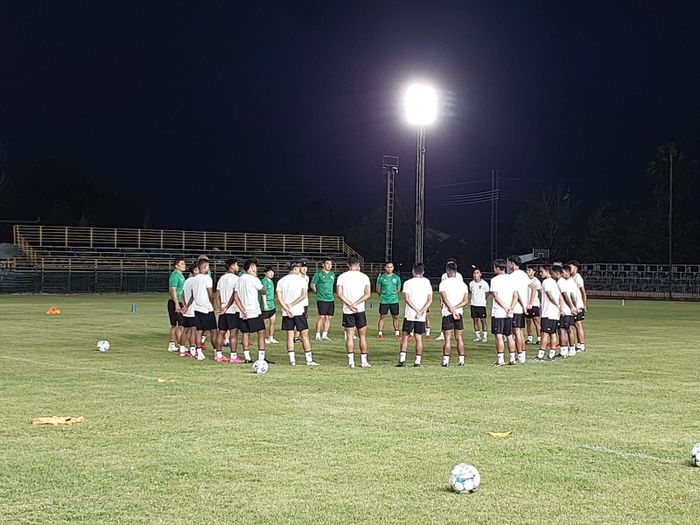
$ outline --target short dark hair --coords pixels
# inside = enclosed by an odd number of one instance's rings
[[[552,272],[562,273],[562,266],[557,265],[553,265],[550,270]]]
[[[181,261],[185,262],[185,258],[183,257],[176,257],[173,264],[176,265]]]
[[[455,262],[451,261],[449,261],[446,265],[446,272],[456,272],[457,270],[457,266]]]
[[[546,265],[540,265],[539,268],[541,270],[543,270],[549,273],[551,270],[552,269],[550,265]]]
[[[322,263],[323,261],[323,263],[327,262],[331,262],[332,264],[333,260],[331,257],[327,256],[323,259]]]
[[[578,269],[580,266],[580,265],[579,261],[574,259],[574,260],[569,261],[568,265],[569,264],[571,266],[576,266]]]
[[[270,271],[274,271],[274,269],[270,266],[269,265],[265,267],[264,272],[265,273],[269,272]]]
[[[232,257],[225,261],[226,267],[227,269],[231,267],[233,265],[238,263],[238,259],[234,257]]]
[[[522,266],[522,259],[520,258],[521,257],[516,255],[512,255],[508,257],[508,261],[520,267]]]
[[[415,263],[413,266],[413,273],[417,274],[418,275],[423,275],[425,270],[424,264],[422,263]]]
[[[352,266],[355,265],[360,264],[360,260],[359,257],[355,256],[350,256],[347,258],[347,262],[348,266]]]
[[[452,257],[451,257],[446,260],[446,264],[453,263],[457,266],[457,262],[456,258]]]
[[[199,259],[197,263],[198,267],[200,270],[201,271],[204,266],[208,266],[209,264],[209,260],[207,259]]]
[[[500,258],[493,261],[493,266],[498,268],[502,270],[506,270],[507,264],[505,260],[501,258]]]
[[[562,270],[569,271],[570,273],[571,268],[572,267],[568,264],[564,264],[563,266],[562,264]]]
[[[258,260],[256,259],[249,259],[245,261],[244,266],[244,270],[247,272],[250,268],[250,267],[254,265],[257,266]]]
[[[386,261],[384,264],[384,266],[391,264],[394,265],[393,261]]]
[[[306,261],[302,260],[300,263],[300,267],[308,267]]]
[[[191,274],[194,274],[195,269],[199,268],[198,267],[198,263],[196,262],[194,263],[193,263],[189,266],[189,270]]]

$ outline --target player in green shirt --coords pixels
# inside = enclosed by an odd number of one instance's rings
[[[399,324],[399,294],[401,290],[401,280],[399,276],[394,273],[394,264],[388,261],[385,265],[385,273],[379,275],[376,282],[376,290],[380,297],[378,329],[377,339],[384,339],[383,333],[384,319],[389,312],[391,313],[396,339],[400,339]]]
[[[272,280],[274,276],[274,272],[271,266],[267,266],[264,271],[264,277],[260,280],[265,290],[265,295],[260,295],[259,300],[262,313],[261,315],[266,325],[266,343],[275,344],[280,343],[274,337],[276,317],[275,295],[274,284]]]
[[[174,269],[169,278],[169,298],[167,306],[170,323],[171,327],[170,332],[170,341],[168,347],[168,352],[174,352],[178,351],[178,343],[181,343],[182,331],[181,325],[182,325],[180,313],[182,306],[182,296],[185,279],[183,272],[186,268],[186,264],[184,258],[177,258],[174,262]]]
[[[317,305],[319,316],[316,325],[316,340],[329,341],[328,332],[330,328],[331,320],[334,314],[334,308],[335,304],[334,299],[335,274],[332,270],[333,266],[333,262],[330,258],[326,258],[323,262],[322,270],[316,272],[313,277],[310,285],[313,292],[317,293]]]

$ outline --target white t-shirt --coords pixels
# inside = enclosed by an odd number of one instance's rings
[[[573,303],[575,300],[574,291],[571,285],[575,286],[573,280],[560,277],[557,283],[559,290],[562,294],[565,293],[569,295],[569,300]],[[572,311],[565,301],[563,301],[563,314],[568,316],[572,315]]]
[[[206,313],[214,311],[210,300],[207,288],[213,288],[213,281],[209,274],[199,274],[194,277],[193,287],[194,301],[194,311],[199,312]]]
[[[439,286],[439,293],[445,292],[447,299],[451,305],[455,306],[456,305],[463,301],[465,294],[468,294],[469,289],[462,279],[455,277],[453,278],[449,278],[441,282]],[[453,315],[443,304],[442,309],[442,317]],[[463,314],[463,307],[456,308],[456,312],[461,315]]]
[[[483,279],[478,282],[473,279],[469,284],[469,289],[472,295],[471,302],[471,306],[485,307],[487,303],[486,294],[490,291],[489,284]]]
[[[580,274],[576,273],[572,278],[576,286],[576,303],[578,308],[584,308],[583,296],[581,292],[581,288],[584,288],[584,281]]]
[[[288,274],[280,279],[277,284],[276,290],[281,296],[285,304],[289,305],[300,297],[306,288],[307,283],[303,276],[299,274]],[[293,318],[304,314],[304,306],[303,301],[301,301],[289,308]],[[287,316],[283,311],[283,316]]]
[[[538,307],[541,305],[539,295],[539,291],[542,290],[542,285],[538,278],[534,277],[531,280],[531,287],[529,291],[530,293],[534,293],[534,298],[532,304],[533,307]]]
[[[444,281],[449,278],[448,277],[447,272],[443,273],[441,277],[441,281]],[[456,278],[463,281],[463,276],[458,272],[455,273],[455,278]]]
[[[341,274],[338,278],[336,283],[337,287],[342,287],[342,294],[349,302],[354,302],[362,297],[365,293],[366,287],[370,287],[370,281],[367,275],[358,270],[350,270]],[[356,304],[357,312],[365,312],[365,301]],[[343,302],[343,313],[348,314],[356,313],[351,310]]]
[[[433,291],[429,279],[422,277],[414,277],[404,282],[402,290],[404,296],[409,298],[415,306],[419,308],[426,304],[428,300],[432,295]],[[425,312],[420,317],[416,315],[416,311],[406,303],[404,316],[407,321],[414,321],[425,322],[426,316]]]
[[[560,315],[559,309],[560,293],[559,288],[556,281],[553,278],[549,277],[542,282],[542,302],[541,317],[559,321]],[[549,292],[555,303],[550,302],[547,292]]]
[[[217,289],[220,295],[221,306],[224,307],[228,304],[236,288],[239,278],[235,273],[228,272],[219,278],[217,285]],[[238,312],[238,308],[234,302],[226,311],[227,314],[234,314]]]
[[[239,297],[245,311],[246,317],[249,319],[257,317],[261,315],[261,311],[259,301],[259,294],[258,292],[264,288],[259,278],[246,273],[239,278],[235,290]]]
[[[298,275],[304,280],[307,291],[307,295],[305,299],[301,302],[302,309],[305,307],[309,306],[308,289],[309,285],[309,281],[310,279],[308,275],[300,274]]]
[[[183,288],[183,298],[184,304],[188,304],[193,294],[193,288],[195,276],[194,275],[186,278]],[[185,312],[184,317],[192,318],[195,316],[194,301],[187,309],[186,314]]]
[[[498,297],[501,302],[508,307],[512,304],[512,296],[515,289],[515,285],[510,275],[503,273],[492,278],[490,285],[490,290],[492,294],[498,294]],[[494,299],[492,306],[492,317],[497,318],[508,318],[507,313]]]
[[[519,295],[519,299],[514,307],[513,314],[524,314],[525,312],[522,304],[527,306],[529,299],[529,286],[531,281],[526,272],[522,270],[518,269],[509,274],[509,277]]]

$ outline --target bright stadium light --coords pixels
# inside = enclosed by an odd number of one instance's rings
[[[425,127],[435,122],[437,115],[438,98],[436,90],[430,86],[419,84],[411,84],[405,92],[405,106],[406,118],[409,123],[417,127],[416,197],[415,232],[415,263],[423,263],[424,247],[424,214],[425,152],[425,140],[426,134]]]
[[[406,118],[409,123],[414,125],[423,126],[431,124],[436,120],[437,114],[437,94],[435,89],[429,86],[418,84],[413,84],[406,89],[405,98],[405,104]]]

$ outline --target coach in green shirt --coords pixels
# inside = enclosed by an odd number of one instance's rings
[[[334,297],[335,275],[332,270],[333,262],[330,258],[324,259],[322,269],[314,274],[310,285],[312,290],[317,294],[317,305],[319,316],[316,325],[316,340],[325,341],[330,341],[328,334],[330,327],[331,320],[334,314]]]
[[[180,317],[180,312],[182,305],[182,297],[185,280],[183,272],[186,268],[186,264],[184,258],[177,258],[174,262],[174,269],[169,278],[169,298],[167,306],[171,329],[170,332],[170,339],[168,351],[173,352],[178,350],[177,342],[180,343],[180,328],[181,322]]]
[[[378,276],[376,283],[376,290],[380,297],[378,329],[377,339],[384,339],[383,333],[384,319],[389,312],[391,313],[396,340],[400,338],[399,325],[399,295],[401,288],[401,281],[399,276],[394,273],[394,264],[388,261],[385,265],[385,273]]]

